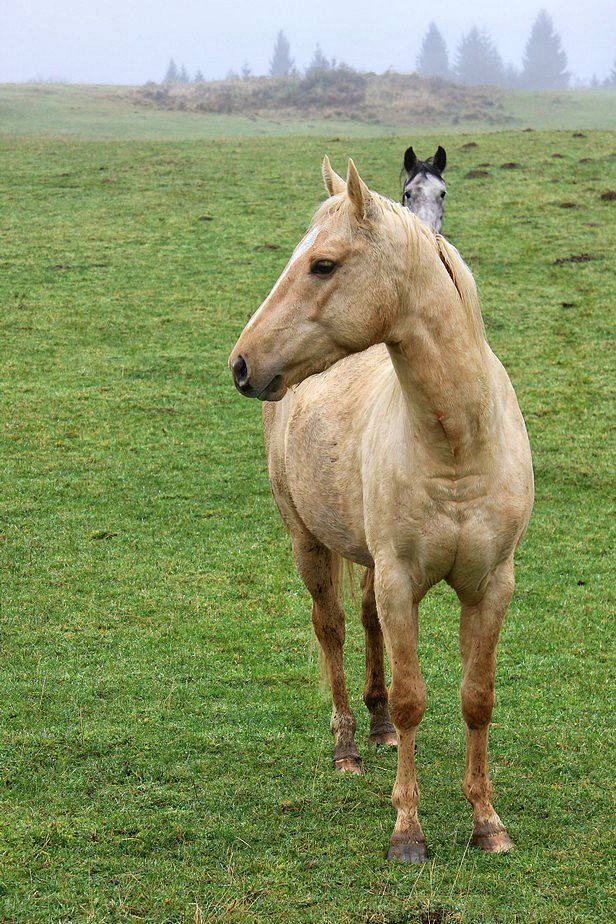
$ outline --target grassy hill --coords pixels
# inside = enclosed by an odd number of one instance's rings
[[[66,137],[96,139],[187,139],[246,136],[251,137],[299,134],[354,137],[381,136],[412,132],[414,136],[431,132],[481,132],[510,127],[590,129],[616,129],[616,91],[571,91],[555,93],[513,92],[480,89],[468,93],[457,87],[453,96],[442,99],[427,98],[425,93],[397,92],[392,76],[389,83],[379,83],[370,92],[368,111],[355,111],[329,105],[323,108],[327,118],[314,106],[291,109],[281,99],[279,106],[254,110],[241,103],[231,112],[202,110],[197,108],[202,102],[199,89],[180,89],[157,99],[155,88],[26,84],[0,86],[0,135],[24,137]],[[215,86],[232,95],[233,87],[226,82]],[[223,108],[232,104],[218,100],[215,105]]]

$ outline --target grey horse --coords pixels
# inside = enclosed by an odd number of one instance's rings
[[[407,148],[404,157],[403,169],[406,175],[403,192],[402,204],[415,214],[435,233],[440,232],[446,191],[446,186],[442,177],[446,164],[446,153],[443,147],[439,146],[433,156],[424,161],[418,159],[412,147]]]

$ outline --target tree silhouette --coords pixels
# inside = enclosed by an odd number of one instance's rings
[[[327,58],[323,54],[319,43],[317,43],[312,59],[307,69],[307,72],[314,71],[322,71],[331,69],[331,65]]]
[[[251,69],[247,61],[248,60],[244,60],[241,70],[241,76],[244,80],[248,79],[251,75]]]
[[[193,80],[194,83],[199,83],[204,82],[205,79],[203,73],[200,68],[196,70]]]
[[[173,58],[171,58],[168,65],[163,82],[167,84],[173,84],[178,82],[179,75],[177,66]]]
[[[190,78],[188,72],[184,64],[182,64],[178,77],[178,82],[183,83],[190,83]]]
[[[423,40],[422,46],[417,61],[417,68],[420,74],[428,77],[437,76],[447,79],[449,75],[449,63],[447,47],[443,37],[435,23],[431,22]]]
[[[565,70],[567,62],[567,55],[561,47],[560,37],[554,28],[552,19],[545,10],[541,10],[533,26],[525,49],[521,79],[521,85],[528,88],[537,89],[555,89],[567,87],[569,80],[569,73]]]
[[[459,42],[457,50],[455,73],[459,82],[470,85],[487,84],[503,84],[503,62],[489,35],[473,27]]]
[[[604,82],[604,86],[608,88],[616,88],[616,60],[615,60],[611,70],[610,75],[606,78]]]
[[[283,31],[280,30],[277,37],[269,69],[269,74],[272,77],[287,76],[294,72],[294,62],[290,56],[290,44]]]

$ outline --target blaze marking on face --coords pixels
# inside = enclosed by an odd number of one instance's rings
[[[321,229],[319,225],[315,225],[304,237],[297,245],[285,269],[262,304],[253,315],[246,325],[244,330],[248,330],[253,325],[263,308],[274,293],[278,288],[283,280],[287,275],[292,266],[312,245],[316,239]]]

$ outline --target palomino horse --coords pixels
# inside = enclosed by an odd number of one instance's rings
[[[373,586],[374,580],[372,569],[367,568],[361,577],[362,599],[362,621],[364,626],[366,653],[366,676],[364,690],[364,701],[370,713],[370,729],[369,742],[376,745],[397,745],[395,730],[390,718],[387,702],[387,692],[385,684],[383,638],[376,611]],[[421,219],[433,233],[441,232],[446,186],[442,176],[446,166],[446,150],[439,145],[435,154],[424,161],[418,159],[411,145],[404,151],[403,170],[406,176],[403,191],[402,204]],[[334,764],[340,769],[358,773],[362,765],[357,757],[337,760]]]
[[[276,502],[291,536],[297,568],[312,597],[314,627],[328,666],[333,696],[332,728],[337,759],[356,760],[355,721],[349,708],[342,666],[344,615],[337,595],[338,556],[374,569],[373,593],[392,671],[389,706],[398,737],[398,770],[391,800],[398,813],[387,856],[412,863],[425,860],[425,841],[418,818],[419,793],[415,773],[414,741],[425,707],[425,686],[417,659],[418,606],[430,587],[443,579],[455,589],[461,603],[462,711],[467,728],[466,769],[462,787],[474,810],[473,843],[491,852],[509,851],[513,845],[494,808],[487,766],[488,729],[493,708],[496,649],[501,625],[514,589],[514,553],[526,529],[533,502],[533,473],[527,434],[510,379],[486,342],[474,279],[455,249],[402,207],[368,190],[350,160],[346,183],[333,172],[326,157],[323,172],[330,198],[322,205],[273,290],[243,331],[228,361],[240,393],[264,400],[264,422],[270,481]]]
[[[416,214],[435,234],[441,231],[444,202],[447,190],[442,175],[446,165],[446,151],[439,145],[435,154],[425,161],[419,161],[412,147],[407,148],[404,155],[403,168],[406,176],[403,192],[402,204]]]

